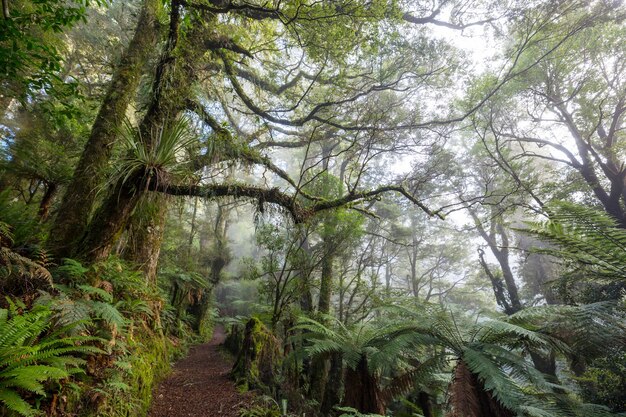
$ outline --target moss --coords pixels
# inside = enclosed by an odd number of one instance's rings
[[[73,415],[83,417],[142,417],[146,415],[152,400],[152,394],[157,383],[169,373],[172,359],[181,355],[182,347],[174,345],[169,339],[145,330],[136,336],[135,341],[129,342],[128,353],[119,359],[112,369],[108,378],[96,386],[87,381],[80,390],[73,390],[68,398],[68,404],[65,408],[65,415]]]
[[[273,335],[259,319],[253,317],[246,324],[240,349],[231,373],[237,384],[243,390],[258,388],[271,391],[276,384],[277,370],[279,369],[280,353],[279,343]]]
[[[213,335],[214,329],[214,316],[211,309],[208,309],[199,320],[198,331],[201,341],[206,342],[210,341]]]

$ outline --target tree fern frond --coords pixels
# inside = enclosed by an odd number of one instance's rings
[[[551,220],[544,222],[527,223],[528,227],[519,231],[538,237],[545,241],[555,244],[558,248],[545,248],[537,251],[553,255],[559,259],[573,261],[583,270],[588,278],[618,282],[626,281],[626,230],[619,228],[614,220],[603,212],[569,203],[553,203],[546,209]]]

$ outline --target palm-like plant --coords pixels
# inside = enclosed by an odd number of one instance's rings
[[[40,308],[19,315],[13,306],[11,310],[0,309],[0,401],[6,408],[24,416],[34,416],[40,414],[24,397],[25,392],[30,395],[45,396],[47,390],[45,383],[51,381],[57,381],[83,371],[82,366],[86,361],[71,355],[79,353],[92,353],[101,352],[97,348],[84,344],[94,339],[81,336],[67,337],[62,335],[67,328],[47,334],[46,333],[50,325],[50,310]]]
[[[121,133],[122,141],[124,145],[123,156],[117,167],[117,171],[106,185],[113,184],[129,184],[140,178],[145,187],[154,186],[170,182],[173,178],[180,179],[188,174],[188,167],[180,162],[182,154],[197,142],[197,138],[192,132],[190,127],[191,121],[185,117],[181,117],[147,135],[142,134],[141,130],[133,126],[127,121]]]
[[[439,364],[436,357],[424,362],[418,362],[419,345],[424,343],[430,336],[418,334],[402,325],[377,325],[373,323],[362,323],[348,327],[335,318],[329,317],[328,322],[333,323],[332,327],[308,318],[302,318],[296,328],[304,331],[304,336],[311,343],[304,349],[308,355],[315,357],[339,354],[345,363],[346,371],[344,375],[345,389],[343,405],[353,408],[363,413],[384,414],[386,405],[393,397],[411,389],[413,379],[418,373],[430,371]]]
[[[600,335],[605,327],[593,310],[574,307],[540,307],[501,319],[493,318],[473,319],[453,314],[434,306],[415,311],[404,310],[403,317],[411,319],[415,323],[409,325],[415,332],[430,336],[432,343],[445,349],[446,354],[454,363],[453,377],[449,389],[449,417],[509,417],[522,416],[535,417],[586,415],[602,416],[610,414],[605,408],[587,404],[581,404],[571,397],[567,397],[565,387],[555,384],[535,368],[527,357],[529,352],[559,352],[570,356],[577,343],[592,345],[601,343],[601,339],[590,335]],[[570,314],[570,319],[560,320],[557,313]]]
[[[521,231],[537,237],[542,240],[552,243],[557,247],[541,249],[541,252],[553,255],[558,259],[568,261],[572,271],[579,274],[569,273],[569,277],[577,276],[606,283],[626,283],[626,229],[620,227],[617,221],[601,211],[564,202],[550,204],[546,209],[549,216],[549,220],[542,222],[527,223],[529,227]]]
[[[545,394],[550,392],[553,387],[521,354],[521,347],[531,348],[536,350],[563,349],[564,345],[549,337],[510,323],[494,319],[487,319],[472,321],[434,306],[428,306],[415,310],[400,310],[402,318],[410,320],[405,329],[420,335],[420,341],[443,349],[447,362],[453,366],[452,378],[449,388],[449,417],[511,417],[519,415],[531,415],[534,409],[546,411],[546,404],[535,400],[525,392],[525,386],[532,385],[536,391]]]
[[[421,373],[452,368],[452,378],[449,387],[449,417],[497,417],[536,416],[609,415],[604,408],[576,403],[565,394],[565,388],[555,384],[536,369],[528,358],[528,352],[559,352],[571,355],[577,344],[600,345],[601,339],[590,336],[602,332],[603,325],[592,311],[563,306],[563,312],[551,307],[542,312],[539,308],[506,318],[482,318],[471,320],[467,317],[453,314],[437,306],[425,306],[418,309],[394,309],[395,323],[377,327],[370,324],[362,324],[349,329],[337,321],[333,329],[311,319],[303,319],[298,327],[304,330],[311,343],[306,349],[310,355],[327,355],[340,352],[347,367],[344,404],[366,413],[384,414],[385,406],[394,394],[410,390]],[[566,310],[573,317],[560,325],[557,312],[565,314]],[[424,347],[430,347],[434,353],[425,361]],[[382,375],[389,375],[387,384],[382,383]]]

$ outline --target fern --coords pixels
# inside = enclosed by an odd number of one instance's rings
[[[20,253],[13,247],[14,241],[10,226],[6,223],[0,221],[0,280],[2,280],[2,287],[6,293],[18,294],[24,291],[28,288],[36,287],[52,287],[52,277],[47,268],[48,264],[47,256],[45,252],[35,247],[27,253]]]
[[[19,315],[14,307],[12,311],[6,310],[0,310],[0,400],[4,407],[24,416],[34,416],[40,414],[22,397],[21,393],[28,392],[41,396],[46,396],[45,382],[64,379],[76,373],[82,372],[83,360],[72,355],[79,353],[89,354],[102,352],[100,350],[87,344],[95,339],[81,336],[62,337],[57,332],[45,335],[50,325],[51,311],[39,308]]]
[[[617,222],[604,213],[593,209],[559,201],[546,208],[550,220],[543,222],[527,223],[527,228],[518,230],[553,244],[558,247],[538,250],[538,252],[550,254],[559,259],[570,262],[574,270],[579,272],[588,279],[598,280],[606,282],[626,282],[626,230],[618,227]]]

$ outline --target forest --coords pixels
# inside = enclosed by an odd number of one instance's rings
[[[626,415],[626,4],[612,0],[3,0],[0,21],[0,417],[41,416],[90,417],[366,417],[604,417]]]

